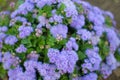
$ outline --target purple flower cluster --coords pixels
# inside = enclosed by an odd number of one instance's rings
[[[110,53],[106,58],[106,63],[102,63],[100,70],[102,74],[105,79],[112,74],[113,69],[114,70],[119,66],[118,63],[115,58],[113,53]]]
[[[97,37],[98,36],[102,36],[103,32],[104,32],[104,28],[101,26],[94,26],[93,28],[96,32]]]
[[[62,24],[60,24],[53,26],[50,30],[50,31],[53,36],[54,37],[58,39],[59,40],[63,39],[61,38],[66,38],[67,36],[68,31],[68,27],[67,26]]]
[[[0,25],[0,32],[5,32],[9,29],[5,26],[1,27]]]
[[[33,28],[30,26],[20,26],[18,30],[19,32],[19,37],[21,38],[25,38],[31,34],[32,31],[33,33]]]
[[[24,73],[23,70],[20,66],[18,66],[14,69],[10,69],[8,72],[8,76],[11,77],[8,79],[14,80],[12,79],[23,80],[27,80],[25,79],[30,80],[36,80],[36,75],[35,77],[36,73],[35,74],[36,71],[34,70],[38,70],[39,74],[43,77],[44,80],[55,80],[60,78],[60,73],[58,72],[56,72],[56,66],[55,65],[47,64],[44,63],[43,65],[41,62],[38,62],[33,60],[29,60],[24,62],[24,66],[26,71]]]
[[[73,48],[76,52],[77,51],[79,47],[77,43],[75,38],[71,37],[70,39],[66,44],[66,48],[69,50],[73,50]]]
[[[112,14],[108,12],[106,12],[102,10],[97,7],[93,6],[86,2],[82,0],[25,0],[25,2],[20,5],[17,10],[16,10],[12,13],[11,14],[11,19],[8,25],[2,27],[0,23],[0,63],[1,61],[4,68],[4,69],[8,70],[8,72],[9,80],[37,80],[39,75],[43,80],[56,80],[61,79],[61,76],[67,76],[63,74],[68,74],[70,75],[66,77],[73,77],[69,74],[73,74],[74,77],[73,80],[97,80],[98,76],[97,72],[99,72],[104,76],[102,77],[107,78],[112,72],[112,70],[116,69],[120,64],[120,62],[118,66],[118,63],[114,55],[116,51],[120,45],[120,40],[117,35],[114,28],[113,29],[114,24],[110,27],[109,28],[106,22],[106,16],[109,16],[111,19],[111,21],[114,21],[114,18]],[[107,41],[108,43],[108,47],[110,48],[108,56],[107,54],[102,53],[105,58],[104,61],[99,53],[101,52],[101,43],[105,43]],[[17,34],[11,34],[12,30]],[[23,54],[16,54],[18,53],[25,53]],[[5,49],[9,47],[11,49]],[[82,71],[83,72],[78,72],[78,71]],[[107,37],[104,39],[102,38]],[[82,10],[81,12],[79,11]]]
[[[66,72],[71,73],[75,70],[74,69],[75,65],[77,60],[78,60],[78,57],[76,52],[72,50],[64,50],[60,52],[58,51],[60,50],[55,49],[51,49],[53,48],[49,49],[48,53],[48,57],[49,57],[51,63],[54,63],[57,67],[57,69],[61,71],[63,73],[68,73]]]
[[[64,11],[66,12],[66,17],[72,17],[73,19],[76,18],[77,14],[78,16],[78,12],[75,5],[74,4],[71,0],[63,0],[62,3],[65,4],[66,7]]]
[[[98,36],[93,35],[90,41],[91,41],[91,44],[95,46],[96,45],[99,43],[100,39],[100,37]]]
[[[28,71],[23,72],[23,69],[19,66],[15,67],[17,68],[11,69],[8,71],[9,80],[36,80],[36,77],[34,72]]]
[[[77,18],[73,19],[71,25],[73,28],[77,29],[77,30],[82,28],[85,24],[85,17],[82,15],[78,15]]]
[[[5,44],[13,45],[19,40],[15,37],[16,36],[10,35],[6,37],[5,40]]]
[[[98,79],[98,75],[96,73],[92,72],[90,73],[80,77],[76,77],[71,80],[92,80],[90,79],[94,80],[97,80]]]
[[[6,52],[6,54],[5,52],[2,58],[2,61],[4,69],[10,69],[12,65],[13,66],[17,66],[19,63],[19,58],[12,55],[11,54],[10,52]]]
[[[82,77],[81,76],[81,80],[92,80],[90,79],[94,80],[97,80],[98,76],[96,73],[90,73],[86,75]]]
[[[37,67],[37,69],[39,72],[42,77],[43,75],[43,79],[46,80],[55,80],[60,78],[60,73],[56,72],[56,68],[57,69],[55,65],[46,64],[44,63],[45,64],[39,63]]]
[[[55,22],[62,23],[62,20],[63,16],[55,14],[48,20],[51,22]]]
[[[33,11],[34,7],[34,4],[33,4],[26,0],[23,4],[20,5],[18,9],[11,14],[11,18],[15,18],[16,16],[20,14],[25,15],[29,12]]]
[[[31,60],[37,61],[39,57],[39,53],[38,55],[36,51],[31,51],[31,53],[27,55],[27,57],[30,61]]]
[[[86,53],[87,57],[89,58],[84,60],[85,63],[82,64],[82,69],[84,73],[88,73],[88,70],[92,72],[93,71],[99,70],[100,68],[100,64],[102,60],[98,53],[99,52],[94,50],[96,49],[88,49],[87,48]]]
[[[25,47],[22,43],[16,50],[17,53],[25,53],[27,51],[27,47],[26,49]]]
[[[2,62],[2,52],[0,52],[0,62]]]
[[[0,32],[0,40],[2,41],[6,36],[6,34],[2,32]]]
[[[78,36],[79,34],[80,36],[83,41],[90,40],[92,36],[92,33],[89,31],[85,29],[79,29],[77,32]]]
[[[110,49],[112,52],[115,51],[120,44],[120,40],[115,32],[112,28],[106,28],[107,36],[108,40],[110,44]]]

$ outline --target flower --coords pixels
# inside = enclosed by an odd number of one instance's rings
[[[77,43],[75,38],[71,37],[70,39],[66,44],[66,48],[70,50],[75,49],[73,50],[77,51],[79,47]]]
[[[4,53],[2,60],[3,65],[4,69],[5,69],[9,70],[11,67],[12,66],[17,66],[19,63],[19,58],[12,55],[11,54],[10,52],[5,52],[7,53]]]
[[[68,50],[64,50],[60,52],[58,50],[54,49],[49,49],[48,53],[48,57],[49,57],[51,63],[53,63],[58,67],[56,68],[64,73],[68,73],[66,72],[71,73],[75,70],[74,69],[75,65],[78,59],[77,53],[75,51],[71,50],[70,51]]]
[[[46,80],[55,80],[60,78],[60,73],[55,71],[56,70],[56,66],[55,65],[45,64],[46,63],[42,64],[40,63],[38,67],[37,68],[37,69],[39,72],[42,77],[43,75],[43,79]]]
[[[97,80],[98,77],[96,73],[90,73],[86,75],[81,78],[81,80],[92,80],[90,79],[94,80]]]
[[[13,45],[19,40],[15,37],[16,36],[10,35],[6,37],[5,40],[5,44]]]
[[[28,50],[27,49],[22,43],[16,50],[17,53],[24,53]]]
[[[77,30],[82,28],[85,24],[85,17],[82,15],[78,15],[77,18],[73,19],[71,25],[73,28],[77,29]]]
[[[25,38],[31,34],[33,32],[33,28],[30,26],[20,26],[18,30],[19,32],[19,37],[21,38]]]
[[[62,24],[60,24],[53,26],[50,30],[50,31],[53,36],[53,37],[57,38],[61,37],[62,38],[66,38],[67,36],[68,31],[68,27],[67,26]]]
[[[78,36],[79,34],[83,41],[85,41],[91,39],[92,35],[92,33],[85,29],[79,29],[77,32]]]
[[[1,27],[0,28],[0,32],[5,32],[9,29],[5,26]]]

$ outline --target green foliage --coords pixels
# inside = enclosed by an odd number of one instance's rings
[[[61,76],[60,80],[69,80],[68,75],[69,74],[65,74]]]
[[[80,51],[77,52],[77,53],[80,61],[81,59],[82,61],[86,58],[86,54]]]
[[[9,25],[9,20],[10,22],[9,17],[8,15],[3,15],[5,16],[0,16],[0,26],[4,26],[7,25],[5,26]]]
[[[83,13],[84,9],[82,6],[82,5],[75,3],[77,7],[77,11],[80,13]]]
[[[52,47],[56,44],[53,44],[57,41],[56,40],[51,34],[48,34],[46,41],[46,44],[50,46],[51,47]]]
[[[120,62],[120,51],[118,50],[116,50],[115,54],[115,58],[118,59],[116,60]]]
[[[7,71],[3,69],[2,64],[0,64],[0,79],[4,79],[6,77]]]
[[[65,4],[62,3],[59,8],[58,8],[56,13],[59,14],[65,15],[64,10],[66,8]]]
[[[106,38],[106,34],[104,32],[104,34],[100,41],[98,45],[100,50],[99,49],[99,53],[103,61],[106,57],[107,55],[108,57],[109,51],[109,44]]]
[[[11,27],[10,26],[7,32],[6,33],[6,34],[13,35],[17,36],[18,35],[18,31],[19,25],[15,25]]]
[[[42,15],[47,17],[48,18],[52,16],[51,10],[52,12],[52,6],[46,5],[42,8],[44,9],[39,9],[38,12],[38,16]]]
[[[15,9],[17,9],[18,8],[20,4],[24,3],[24,0],[19,0],[16,2]]]
[[[5,6],[7,2],[7,0],[0,0],[0,11],[2,11]]]
[[[87,42],[85,42],[81,40],[77,43],[81,46],[79,46],[79,50],[82,52],[85,52],[87,50],[85,49],[89,49],[93,48],[93,45]]]
[[[108,16],[107,15],[105,19],[105,23],[108,27],[112,27],[113,25],[111,18]]]

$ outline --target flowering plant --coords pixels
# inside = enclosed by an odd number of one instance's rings
[[[90,5],[89,3],[81,0],[25,0],[25,2],[20,5],[15,11],[10,14],[10,19],[7,14],[4,19],[1,20],[0,25],[0,59],[1,65],[7,72],[10,80],[92,80],[98,80],[100,77],[107,78],[112,72],[115,69],[119,66],[120,57],[119,50],[120,40],[114,28],[115,24],[113,15],[109,11],[104,11],[95,6]]]

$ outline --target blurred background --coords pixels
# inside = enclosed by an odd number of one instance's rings
[[[103,9],[104,10],[110,11],[114,14],[117,25],[118,26],[116,26],[120,33],[120,0],[85,0],[88,1],[93,5],[97,6]],[[0,0],[0,11],[5,10],[7,10],[11,7],[9,7],[10,2],[12,5],[11,6],[15,4],[13,3],[14,1],[16,6],[17,6],[16,3],[18,0]],[[120,80],[120,68],[116,69],[118,70],[113,71],[113,74],[106,80]],[[14,10],[14,6],[13,8],[10,10]],[[2,79],[1,78],[0,76],[0,79],[0,80],[2,80],[3,80],[3,79]],[[7,80],[7,78],[4,78],[4,79],[5,80]],[[19,4],[18,2],[17,4]],[[1,74],[1,70],[0,72]],[[20,0],[21,1],[23,0]]]

